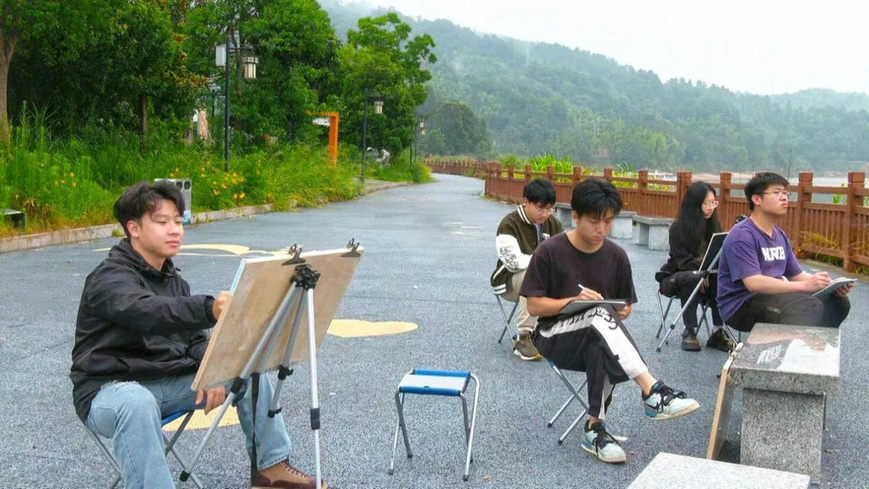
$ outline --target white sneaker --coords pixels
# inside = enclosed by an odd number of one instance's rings
[[[645,415],[651,419],[658,420],[669,419],[686,415],[694,411],[699,408],[699,404],[696,400],[688,398],[684,392],[666,386],[662,381],[658,381],[653,386],[650,394],[648,398],[644,398],[644,407]]]
[[[615,438],[606,431],[605,422],[597,422],[591,426],[588,430],[584,430],[582,441],[582,449],[596,456],[600,460],[607,463],[622,463],[626,461],[626,454]]]

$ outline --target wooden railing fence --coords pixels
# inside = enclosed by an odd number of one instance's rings
[[[800,172],[796,189],[791,187],[790,208],[781,225],[790,238],[794,249],[801,255],[841,259],[843,268],[851,272],[860,266],[869,266],[869,208],[866,204],[869,190],[865,188],[865,172],[849,172],[846,187],[815,186],[813,172]],[[503,201],[521,202],[524,184],[534,178],[543,177],[554,183],[558,202],[569,203],[573,187],[583,179],[594,176],[601,177],[613,183],[620,191],[625,209],[646,216],[675,217],[686,190],[693,180],[692,172],[677,171],[675,181],[649,178],[648,170],[639,170],[637,177],[616,176],[612,168],[605,168],[601,174],[584,174],[581,167],[575,166],[572,173],[556,173],[551,165],[543,172],[535,172],[527,165],[519,172],[511,164],[505,167],[499,162],[460,162],[439,161],[427,163],[434,172],[485,178],[485,194]],[[734,223],[736,218],[749,212],[743,184],[732,183],[732,173],[721,172],[717,183],[711,182],[718,193],[719,206],[717,211],[722,225],[728,230]]]

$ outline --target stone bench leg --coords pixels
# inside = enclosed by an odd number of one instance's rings
[[[649,230],[650,226],[646,224],[642,223],[637,223],[637,227],[638,231],[636,244],[642,246],[649,246]]]
[[[574,227],[574,224],[572,218],[572,210],[568,208],[556,207],[555,211],[557,219],[562,225],[566,229],[570,229]]]
[[[812,483],[820,483],[824,416],[825,406],[824,396],[761,390],[745,388],[743,394],[743,410],[741,444],[741,464],[810,475]]]
[[[632,236],[633,221],[629,218],[619,218],[617,217],[614,221],[610,233],[611,237],[619,239],[630,239]]]
[[[666,226],[655,225],[657,226],[647,226],[648,230],[648,246],[650,250],[658,250],[669,251],[669,228]]]

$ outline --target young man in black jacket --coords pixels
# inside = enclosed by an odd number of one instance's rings
[[[189,286],[171,260],[179,251],[183,238],[181,219],[185,207],[182,196],[175,186],[167,182],[142,183],[129,187],[114,205],[114,213],[128,237],[112,248],[108,256],[86,279],[78,313],[72,359],[73,400],[78,415],[89,428],[112,440],[112,447],[127,488],[175,488],[164,453],[160,421],[162,417],[181,411],[204,409],[206,413],[225,402],[225,388],[220,386],[194,392],[190,388],[206,349],[208,338],[204,331],[214,326],[229,298],[227,291],[217,296],[191,295]],[[257,486],[314,489],[314,480],[289,465],[290,442],[282,417],[267,418],[267,410],[274,391],[269,376],[261,376],[257,412],[253,413],[249,396],[242,396],[237,406],[240,423],[250,447],[255,424],[259,471],[252,482]]]

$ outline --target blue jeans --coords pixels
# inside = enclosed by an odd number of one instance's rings
[[[174,482],[168,468],[161,431],[161,419],[175,412],[194,410],[205,406],[195,404],[196,393],[190,389],[194,374],[144,382],[112,382],[104,385],[94,399],[86,422],[88,427],[104,437],[112,439],[112,450],[121,468],[126,488],[175,488]],[[279,414],[273,418],[266,417],[273,394],[273,385],[270,376],[261,375],[256,417],[257,467],[262,470],[288,458],[291,450],[291,444],[282,418]],[[249,381],[247,392],[239,401],[236,397],[239,422],[246,438],[246,447],[250,458],[252,450],[252,407]]]

